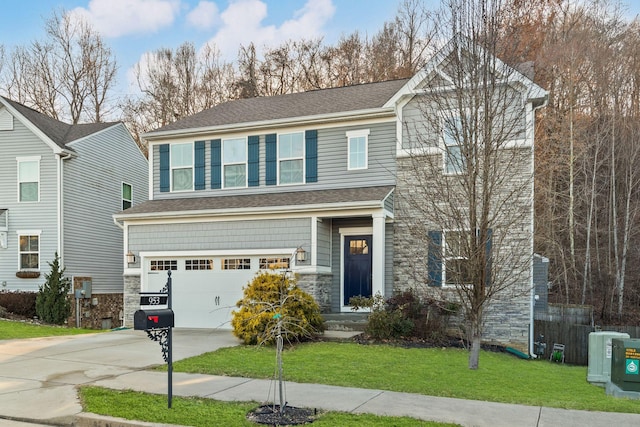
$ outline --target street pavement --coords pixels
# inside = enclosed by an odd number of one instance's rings
[[[0,427],[24,427],[38,425],[113,427],[149,426],[154,424],[126,421],[84,413],[77,397],[76,386],[90,384],[117,389],[126,389],[163,394],[167,394],[167,373],[145,370],[150,366],[163,364],[160,345],[150,340],[143,331],[118,330],[109,332],[86,335],[0,341]],[[386,391],[286,382],[286,399],[291,406],[357,413],[412,417],[418,419],[454,423],[464,426],[539,426],[593,426],[640,427],[640,414],[629,414],[580,411],[435,397]],[[249,401],[264,402],[273,401],[276,385],[271,380],[173,373],[173,396],[198,396],[224,401]],[[178,360],[240,343],[229,331],[182,329],[173,329],[173,359]]]

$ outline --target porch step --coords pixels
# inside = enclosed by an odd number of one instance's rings
[[[352,331],[363,332],[367,324],[367,320],[368,314],[364,313],[327,313],[323,315],[326,330],[331,331]]]

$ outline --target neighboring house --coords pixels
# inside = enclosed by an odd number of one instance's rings
[[[227,102],[146,134],[149,150],[149,201],[113,217],[124,226],[125,251],[136,255],[136,261],[125,268],[125,323],[130,325],[139,303],[139,291],[158,291],[166,284],[167,270],[171,270],[176,327],[230,328],[231,313],[242,294],[242,289],[260,269],[288,266],[299,275],[300,286],[313,295],[325,313],[350,312],[349,300],[351,296],[391,295],[395,291],[421,285],[407,280],[406,262],[400,262],[407,231],[396,223],[397,185],[405,185],[398,178],[407,121],[421,120],[410,101],[421,93],[419,80],[432,77],[422,71],[415,78]],[[532,167],[533,120],[526,120],[527,158]],[[522,317],[514,317],[518,328],[527,331],[532,311],[527,303]],[[541,99],[526,99],[524,113],[530,119]],[[522,88],[544,98],[547,93],[519,74],[529,87]],[[532,220],[523,236],[533,244]],[[526,277],[521,285],[524,290],[531,288],[531,277]],[[527,335],[515,339],[526,348]],[[426,69],[437,70],[439,64],[430,64]]]
[[[85,287],[85,297],[90,290],[92,298],[83,298],[80,305],[83,326],[97,327],[121,324],[122,310],[123,273],[122,230],[114,223],[112,215],[148,199],[148,163],[123,123],[65,124],[4,97],[0,97],[0,290],[38,291],[50,269],[49,264],[58,252],[66,276],[73,279],[74,289]]]

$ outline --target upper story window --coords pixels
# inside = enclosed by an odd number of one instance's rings
[[[460,116],[450,116],[443,119],[443,140],[444,150],[443,155],[444,173],[451,175],[463,173],[466,169],[466,164],[462,149],[462,141],[464,140],[462,120]]]
[[[471,274],[471,270],[469,264],[469,260],[466,254],[469,253],[470,244],[471,232],[467,230],[452,230],[443,232],[444,242],[444,266],[445,278],[444,282],[448,284],[468,284],[473,283],[473,278]]]
[[[40,156],[36,157],[26,157],[17,159],[18,181],[18,198],[19,202],[35,202],[39,201],[40,162]]]
[[[369,130],[364,130],[350,131],[346,133],[348,141],[348,169],[351,170],[364,169],[368,168],[368,140]]]
[[[39,232],[19,232],[19,260],[20,270],[39,270],[39,239],[40,237]]]
[[[132,185],[126,183],[122,183],[122,210],[129,209],[132,205]]]
[[[305,152],[304,133],[298,131],[297,133],[281,134],[278,137],[278,158],[279,184],[295,184],[304,182],[304,159]]]
[[[171,144],[170,153],[171,183],[171,187],[172,191],[188,191],[193,189],[194,175],[193,177],[194,162],[193,143],[180,143],[178,144]]]
[[[223,140],[223,151],[222,155],[224,180],[224,188],[239,187],[247,187],[247,143],[245,138],[236,138]]]

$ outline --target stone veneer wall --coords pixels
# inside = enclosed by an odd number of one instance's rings
[[[124,326],[132,328],[134,323],[134,312],[140,308],[140,299],[141,279],[140,275],[124,275]]]
[[[320,307],[322,313],[329,313],[331,310],[331,296],[332,274],[298,274],[298,286],[304,291],[312,295]]]
[[[514,347],[527,353],[529,340],[531,285],[530,269],[525,268],[532,259],[532,202],[530,192],[513,198],[510,208],[520,223],[508,225],[508,235],[503,238],[500,250],[502,254],[521,254],[521,258],[511,258],[520,265],[519,269],[502,267],[495,273],[514,278],[515,284],[494,297],[490,305],[485,308],[483,341]],[[415,171],[411,164],[412,160],[407,158],[398,158],[398,178],[395,195],[396,202],[394,228],[394,293],[410,289],[422,295],[455,302],[458,298],[454,287],[427,287],[427,234],[430,227],[424,219],[417,219],[422,213],[403,201],[403,197],[420,197],[425,192],[417,186],[411,178]],[[514,188],[519,188],[531,177],[527,173],[530,160],[530,151],[523,148],[520,160],[523,170],[522,177],[514,173],[513,184],[504,191],[510,191]],[[436,202],[424,197],[425,204]],[[494,241],[498,231],[494,229]],[[509,255],[502,258],[509,259]]]
[[[77,327],[77,320],[76,316],[77,302],[79,302],[80,314],[80,327],[90,329],[109,329],[122,326],[123,306],[123,295],[118,293],[108,294],[92,294],[90,298],[83,298],[78,301],[75,298],[75,289],[82,289],[82,283],[85,281],[90,281],[92,277],[84,277],[74,276],[71,293],[69,297],[71,304],[71,314],[67,321],[69,326]]]

